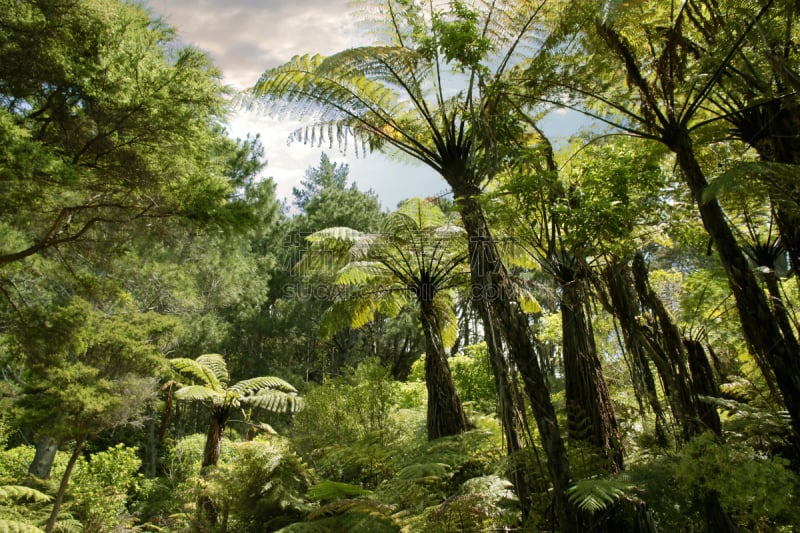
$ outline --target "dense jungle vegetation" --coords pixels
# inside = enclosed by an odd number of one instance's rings
[[[234,95],[205,52],[181,45],[175,31],[141,5],[119,0],[0,0],[0,531],[415,532],[543,531],[790,532],[800,527],[800,354],[798,310],[800,303],[800,3],[788,0],[450,0],[364,0],[353,14],[369,30],[363,45],[328,56],[299,56],[265,72],[249,92]],[[297,118],[308,124],[293,137],[322,153],[287,203],[278,201],[271,178],[259,136],[231,140],[224,117],[233,108]],[[412,198],[386,212],[375,195],[354,186],[347,166],[330,161],[333,153],[386,152],[408,168],[432,167],[450,186],[445,198]],[[563,144],[549,138],[541,120],[565,110],[585,117],[586,131]]]

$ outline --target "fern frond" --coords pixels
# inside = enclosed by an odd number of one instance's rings
[[[429,230],[442,227],[448,222],[446,217],[439,207],[429,200],[421,198],[415,197],[407,200],[401,204],[396,213],[406,216],[412,223],[415,230]]]
[[[307,236],[306,240],[313,244],[318,245],[326,249],[330,248],[335,249],[342,245],[349,246],[361,240],[365,237],[364,233],[348,227],[330,227],[313,233]]]
[[[35,489],[26,486],[8,485],[0,485],[0,500],[12,499],[23,500],[27,500],[37,502],[46,502],[51,500],[50,496]]]
[[[706,396],[700,396],[699,399],[722,410],[724,414],[725,429],[739,435],[754,436],[764,436],[769,435],[783,437],[791,434],[791,419],[787,411],[777,411],[767,408],[753,406],[736,400]]]
[[[252,395],[241,398],[240,401],[275,413],[292,413],[302,409],[302,398],[292,393],[286,393],[281,391],[269,389],[264,389]]]
[[[32,525],[23,522],[12,520],[0,519],[0,533],[44,533],[44,530]]]
[[[224,403],[227,397],[226,393],[223,391],[218,391],[203,385],[190,385],[181,388],[175,391],[175,398],[180,400],[191,401],[209,402],[215,405],[220,405]]]
[[[185,358],[175,358],[169,360],[171,367],[180,373],[189,376],[215,390],[222,390],[222,384],[212,369],[196,360]]]
[[[397,474],[398,479],[423,481],[439,479],[448,476],[451,471],[451,465],[444,463],[415,463],[401,469]]]
[[[369,284],[376,281],[391,279],[391,274],[383,264],[373,261],[355,261],[349,263],[339,270],[335,283],[345,286],[355,286]]]
[[[231,386],[229,390],[237,392],[244,396],[254,394],[259,394],[260,391],[267,389],[280,391],[288,393],[296,393],[297,389],[283,379],[272,376],[262,376],[243,380]]]
[[[727,194],[741,195],[742,194],[751,195],[755,192],[765,193],[769,190],[785,191],[790,189],[798,179],[798,170],[796,165],[759,161],[745,161],[734,165],[711,182],[704,192],[703,201],[706,202]]]
[[[570,502],[581,510],[593,513],[604,510],[629,494],[635,485],[620,479],[585,479],[577,482],[566,491]]]
[[[329,501],[353,498],[372,494],[372,492],[364,489],[356,485],[345,483],[326,480],[311,486],[308,493],[312,499],[322,501]]]
[[[219,354],[213,353],[211,354],[204,354],[197,357],[196,361],[200,364],[210,369],[221,384],[227,384],[230,378],[224,357]]]

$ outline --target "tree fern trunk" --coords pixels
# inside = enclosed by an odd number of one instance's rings
[[[561,291],[562,336],[568,423],[571,438],[588,442],[603,454],[610,462],[610,470],[615,473],[623,470],[623,456],[619,429],[597,351],[592,328],[587,316],[586,303],[586,292],[583,287],[582,281],[573,269],[562,265],[560,277]]]
[[[735,299],[744,335],[752,351],[770,365],[792,421],[796,447],[800,438],[800,356],[796,344],[785,338],[769,305],[767,299],[738,244],[718,201],[703,198],[708,185],[703,172],[695,157],[688,132],[677,132],[673,146],[680,168],[698,206],[705,229],[711,237],[727,275],[729,287]]]
[[[519,500],[524,522],[530,511],[532,490],[530,486],[530,477],[522,466],[520,455],[524,445],[519,430],[520,423],[519,418],[525,414],[511,383],[511,378],[508,366],[502,350],[501,340],[497,337],[492,319],[485,303],[480,307],[479,312],[485,324],[492,324],[484,333],[498,397],[498,409],[506,440],[507,453],[511,458],[511,480]]]
[[[655,418],[654,428],[656,439],[661,446],[667,446],[666,417],[659,398],[655,380],[652,373],[646,350],[641,341],[641,334],[637,320],[639,310],[631,272],[626,262],[614,260],[608,264],[603,273],[603,280],[608,293],[607,307],[620,323],[626,352],[630,361],[629,365],[634,391],[641,405],[645,398]]]
[[[575,509],[568,501],[566,493],[571,481],[569,463],[550,396],[549,388],[540,367],[527,317],[515,301],[513,288],[507,272],[499,256],[480,205],[475,196],[481,192],[451,178],[449,181],[461,210],[461,215],[469,240],[470,266],[473,295],[479,305],[486,304],[495,320],[517,366],[529,398],[547,459],[547,464],[554,490],[554,507],[561,531],[569,533],[579,531],[578,517]],[[484,328],[493,327],[489,322]]]
[[[212,409],[204,450],[202,468],[217,465],[221,454],[221,445],[224,435],[225,426],[227,421],[227,414],[218,412]]]
[[[460,433],[465,431],[467,427],[466,417],[454,383],[441,337],[441,332],[432,301],[423,299],[419,302],[420,306],[420,318],[426,342],[425,378],[428,395],[427,412],[427,431],[429,440]]]

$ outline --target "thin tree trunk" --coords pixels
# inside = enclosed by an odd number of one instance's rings
[[[36,442],[34,458],[29,466],[28,472],[32,475],[40,479],[50,479],[52,467],[59,446],[59,442],[51,436],[45,435],[40,435]]]
[[[667,425],[665,414],[658,396],[656,385],[647,356],[647,352],[641,341],[641,335],[637,318],[639,311],[632,275],[627,262],[615,261],[610,262],[604,270],[603,277],[608,296],[606,306],[617,319],[621,327],[626,351],[630,361],[631,378],[635,393],[641,404],[641,399],[645,397],[655,418],[655,435],[659,444],[663,446],[667,445],[666,429]]]
[[[493,321],[487,305],[480,306],[479,313],[486,324],[492,325],[484,333],[498,397],[498,409],[502,425],[506,438],[507,453],[511,458],[511,480],[519,500],[524,522],[530,511],[532,490],[530,486],[530,478],[519,460],[519,455],[524,445],[519,430],[520,423],[517,419],[523,415],[523,409],[514,391],[508,366],[501,345],[501,341],[496,335]]]
[[[55,497],[51,514],[46,525],[45,532],[50,533],[54,530],[68,486],[71,475],[75,465],[81,454],[86,441],[86,436],[80,436],[77,440],[72,454],[66,466],[65,471],[60,482],[58,490]]]
[[[610,462],[610,472],[615,473],[623,470],[623,458],[621,440],[619,429],[597,351],[592,328],[587,316],[586,305],[586,292],[582,286],[582,282],[571,268],[562,265],[560,269],[562,334],[568,425],[571,438],[588,442],[603,454]]]
[[[429,440],[462,433],[467,430],[467,420],[453,380],[447,360],[447,355],[441,339],[441,332],[432,301],[423,299],[419,301],[420,309],[420,318],[426,341],[426,354],[425,367],[426,385],[428,394],[427,409],[427,431]]]
[[[566,492],[571,482],[569,463],[547,383],[539,365],[538,355],[534,344],[527,317],[516,302],[512,285],[505,267],[500,259],[480,205],[475,196],[481,193],[477,188],[457,187],[464,183],[450,183],[461,210],[461,215],[469,240],[470,264],[473,295],[479,305],[487,305],[498,326],[521,376],[532,408],[547,459],[547,464],[554,491],[554,507],[561,531],[570,533],[579,531],[578,513],[568,500]],[[484,324],[484,328],[490,328],[493,324]]]
[[[636,253],[633,262],[633,272],[635,287],[643,308],[651,310],[652,316],[646,330],[637,324],[637,338],[643,343],[655,364],[664,385],[674,415],[682,427],[682,441],[688,441],[697,431],[697,421],[696,402],[692,394],[690,384],[691,378],[680,332],[671,315],[659,297],[650,287],[648,271],[642,253]]]

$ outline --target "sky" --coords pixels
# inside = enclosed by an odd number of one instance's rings
[[[329,54],[364,43],[353,22],[346,0],[144,0],[154,14],[162,17],[175,28],[184,44],[196,46],[210,54],[228,84],[240,91],[254,86],[263,70],[283,64],[296,54],[314,53]],[[335,145],[331,151],[326,147],[314,148],[298,143],[286,144],[290,133],[300,126],[299,122],[279,121],[252,112],[240,111],[231,114],[228,121],[231,136],[243,138],[249,133],[258,133],[264,146],[267,165],[264,173],[276,181],[278,198],[291,200],[292,187],[298,186],[308,168],[317,166],[323,149],[333,161],[350,166],[350,178],[362,190],[374,190],[386,210],[394,209],[400,201],[412,196],[426,196],[446,193],[448,187],[442,179],[426,166],[389,160],[380,154],[368,154],[366,158],[356,158],[352,153],[342,154]],[[562,126],[561,116],[550,120],[551,126]]]

